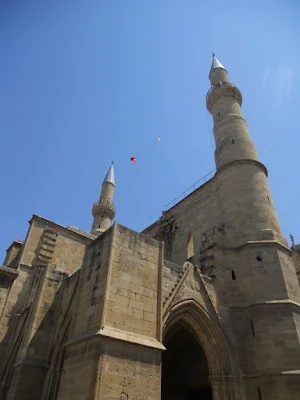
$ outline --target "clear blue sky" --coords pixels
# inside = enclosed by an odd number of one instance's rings
[[[211,53],[214,52],[229,72],[231,80],[240,87],[244,98],[243,112],[262,160],[269,170],[269,181],[285,237],[292,233],[300,243],[299,209],[300,199],[299,168],[300,131],[299,127],[300,57],[299,47],[300,29],[300,0],[205,1],[193,0],[118,0],[54,0],[50,1],[32,0],[2,0],[0,7],[0,94],[1,156],[0,259],[14,238],[24,239],[29,220],[34,213],[64,225],[70,224],[89,231],[92,223],[91,206],[99,196],[102,180],[111,162],[115,161],[117,221],[138,231],[155,221],[167,203],[214,168],[213,145],[211,133],[212,123],[205,105],[205,96],[209,87],[208,74],[211,62]],[[137,166],[128,161],[132,155],[139,159]],[[162,142],[155,141],[159,135]]]

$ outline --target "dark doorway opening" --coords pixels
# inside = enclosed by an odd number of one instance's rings
[[[193,332],[188,326],[183,323],[177,323],[168,333],[163,343],[167,349],[162,356],[162,400],[212,400],[212,391],[209,382],[209,373],[207,360],[203,350]]]
[[[195,400],[208,399],[212,399],[212,392],[211,387],[207,387],[201,389],[189,391],[187,394],[187,400]]]

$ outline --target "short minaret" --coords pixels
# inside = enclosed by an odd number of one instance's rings
[[[94,219],[92,229],[93,234],[98,236],[110,227],[111,223],[115,216],[116,210],[113,201],[114,191],[115,187],[114,168],[112,163],[104,180],[102,184],[102,188],[99,200],[94,203],[93,207],[92,212]]]

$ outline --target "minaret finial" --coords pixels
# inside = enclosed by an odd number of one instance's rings
[[[292,245],[293,249],[295,247],[295,243],[293,235],[290,234],[290,238]]]

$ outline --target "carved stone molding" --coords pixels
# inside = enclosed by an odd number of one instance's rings
[[[116,211],[115,205],[114,205],[112,201],[104,199],[101,199],[96,202],[95,202],[93,206],[92,213],[94,217],[99,214],[103,214],[101,213],[108,215],[109,218],[112,219],[115,217]]]
[[[170,214],[163,213],[163,215],[160,219],[158,223],[159,223],[159,227],[157,232],[154,238],[157,240],[162,241],[165,243],[165,258],[169,260],[171,259],[172,255],[172,251],[173,243],[175,235],[177,229],[176,222],[173,216]]]
[[[212,384],[226,383],[231,382],[234,380],[234,377],[230,375],[210,375],[209,378],[209,382]]]
[[[51,374],[52,376],[61,374],[62,370],[60,369],[51,369],[49,372],[50,376]]]
[[[220,84],[214,86],[209,90],[207,94],[206,101],[207,107],[210,113],[212,112],[212,109],[215,103],[219,100],[224,97],[229,97],[234,98],[238,102],[241,107],[242,103],[242,95],[240,91],[237,86],[229,82],[220,82]]]

